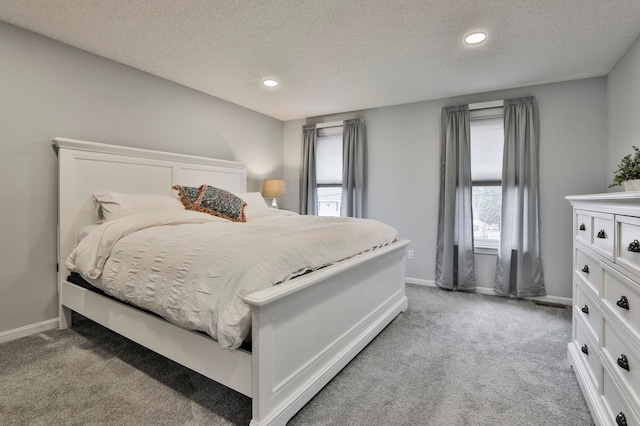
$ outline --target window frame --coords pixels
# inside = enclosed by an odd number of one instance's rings
[[[316,135],[317,139],[323,136],[332,136],[343,135],[344,129],[344,125],[342,121],[338,121],[336,122],[322,123],[316,125]],[[316,202],[318,210],[318,216],[320,216],[320,201],[317,196],[317,189],[322,188],[338,188],[342,189],[343,177],[341,172],[341,179],[340,183],[316,183]],[[341,171],[343,167],[344,158],[342,158]],[[341,208],[339,204],[339,212]]]
[[[477,121],[485,119],[491,119],[500,118],[504,121],[504,101],[500,100],[473,104],[469,104],[470,119],[470,126],[473,121]],[[474,254],[497,254],[499,249],[500,239],[478,238],[474,238]],[[472,195],[474,186],[480,187],[495,186],[502,186],[502,179],[495,181],[472,181]],[[473,139],[470,139],[470,144],[473,144]],[[504,140],[503,145],[504,148]]]

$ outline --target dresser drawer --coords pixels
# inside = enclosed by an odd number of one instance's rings
[[[575,228],[574,233],[575,239],[584,243],[585,244],[591,244],[592,240],[592,219],[590,213],[585,211],[576,210],[575,222],[574,223]]]
[[[635,275],[640,277],[640,218],[626,216],[616,215],[616,226],[618,233],[618,238],[616,246],[616,257],[615,262]]]
[[[614,260],[614,215],[609,213],[594,212],[581,210],[575,210],[575,239],[588,245],[597,253],[612,261]]]
[[[592,249],[609,260],[614,261],[614,215],[602,213],[593,213]]]
[[[621,422],[623,416],[627,426],[640,426],[640,425],[629,408],[626,403],[620,395],[618,389],[616,389],[607,371],[604,372],[603,389],[603,399],[608,412],[608,416],[611,421],[610,425],[619,425],[626,424]]]
[[[587,291],[581,283],[576,282],[575,295],[574,315],[581,317],[584,321],[590,330],[591,336],[596,344],[599,344],[601,339],[603,323],[602,314],[600,311],[600,307],[589,297]]]
[[[640,361],[637,354],[630,348],[628,343],[624,341],[608,323],[605,323],[604,342],[603,355],[609,360],[610,364],[614,366],[614,370],[618,372],[619,376],[631,392],[638,398],[640,397]]]
[[[575,249],[575,273],[587,283],[595,295],[600,296],[602,293],[602,270],[600,261],[589,255],[583,248],[576,246]]]
[[[603,300],[604,308],[611,312],[636,334],[640,337],[640,285],[632,281],[628,278],[608,266],[604,266],[603,282]]]
[[[582,321],[578,318],[574,316],[574,328],[576,332],[574,343],[576,346],[580,356],[581,361],[586,365],[592,383],[596,389],[599,387],[601,381],[602,371],[602,367],[600,358],[599,349],[596,343],[592,341],[589,332]]]

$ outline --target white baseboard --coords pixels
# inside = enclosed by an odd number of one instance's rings
[[[572,306],[573,303],[571,298],[552,296],[548,296],[534,297],[525,297],[524,299],[528,300],[532,300],[545,303],[558,304],[569,306]],[[407,277],[405,279],[406,283],[431,287],[438,287],[433,280],[427,280],[415,278]],[[498,296],[493,290],[492,288],[480,287],[476,287],[476,293],[495,296]]]
[[[50,330],[58,328],[58,318],[54,318],[49,320],[21,327],[11,330],[0,332],[0,343],[6,342],[41,332]]]
[[[437,286],[433,280],[427,280],[415,278],[407,277],[405,279],[405,283],[412,284],[425,286],[432,287],[437,287]]]

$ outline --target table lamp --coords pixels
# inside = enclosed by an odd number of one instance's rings
[[[278,207],[276,199],[284,197],[286,186],[284,180],[274,179],[268,179],[263,181],[263,185],[262,194],[264,198],[271,198],[272,200],[271,206],[277,209]]]

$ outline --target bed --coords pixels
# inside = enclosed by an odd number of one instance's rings
[[[400,240],[284,282],[246,295],[242,299],[250,308],[250,331],[251,349],[225,349],[215,340],[203,333],[187,330],[157,316],[70,282],[66,260],[78,241],[81,230],[95,222],[95,207],[92,194],[102,191],[144,194],[172,195],[173,185],[198,186],[204,183],[236,193],[247,191],[247,169],[243,163],[61,138],[55,138],[53,142],[59,161],[58,287],[61,330],[72,326],[72,312],[76,312],[148,348],[236,391],[252,398],[252,425],[283,425],[401,312],[407,308],[404,279],[404,256],[408,241]]]

